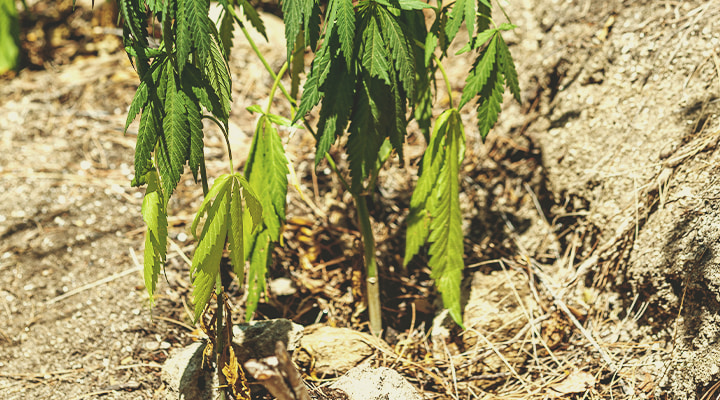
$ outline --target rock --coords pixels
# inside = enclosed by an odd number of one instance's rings
[[[394,370],[385,367],[375,368],[367,366],[360,366],[352,369],[330,386],[332,389],[344,391],[348,396],[348,400],[420,400],[422,397],[417,389],[410,384],[404,377]]]
[[[162,369],[161,377],[166,386],[165,400],[190,400],[211,399],[215,398],[217,393],[214,389],[218,384],[214,371],[203,369],[203,353],[206,343],[205,341],[198,341],[184,348],[171,352]]]
[[[233,326],[233,342],[235,353],[239,363],[242,364],[251,358],[258,359],[271,356],[275,354],[275,345],[277,341],[281,341],[285,344],[287,351],[292,353],[298,346],[303,335],[303,327],[287,319],[273,319],[275,320],[255,321],[248,324],[240,324]]]
[[[218,385],[217,376],[214,370],[207,368],[203,369],[203,351],[207,343],[204,339],[172,352],[163,367],[161,377],[167,388],[165,395],[165,400],[200,400],[217,398],[218,394],[216,389]],[[303,327],[286,319],[277,319],[233,326],[233,343],[238,362],[243,363],[251,358],[263,358],[275,354],[275,345],[276,341],[282,341],[290,351],[295,349],[302,335]]]
[[[349,329],[326,326],[311,326],[306,329],[295,358],[299,366],[311,369],[319,376],[330,375],[340,375],[350,370],[372,356],[380,349],[392,352],[386,343],[376,337]]]

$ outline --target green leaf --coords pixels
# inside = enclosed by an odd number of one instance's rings
[[[507,45],[500,34],[498,36],[497,48],[498,60],[498,66],[501,72],[505,76],[506,83],[516,101],[519,103],[521,102],[520,91],[517,73],[515,67],[513,60]]]
[[[162,193],[159,186],[158,177],[156,171],[151,171],[146,175],[147,187],[142,206],[142,216],[147,228],[146,230],[144,256],[144,277],[145,285],[152,304],[159,273],[166,260],[167,238],[167,220]]]
[[[244,283],[245,260],[244,249],[244,231],[243,216],[244,212],[240,190],[241,184],[236,176],[233,176],[232,185],[232,190],[230,206],[230,223],[228,237],[230,255],[230,259],[233,265],[235,274],[241,287]]]
[[[293,124],[303,117],[314,107],[320,102],[321,97],[320,88],[330,71],[330,54],[327,42],[325,42],[313,61],[310,73],[305,83],[301,100],[296,113],[293,119]]]
[[[203,105],[222,121],[226,122],[230,112],[230,106],[232,98],[231,93],[231,83],[230,76],[227,64],[217,43],[212,40],[211,54],[204,66],[204,74],[214,95],[212,98],[208,92],[208,102],[212,106],[216,97],[220,104],[219,109],[211,108],[204,104]],[[204,100],[202,96],[198,96],[201,101]]]
[[[177,31],[176,41],[178,68],[181,74],[190,53],[194,53],[197,57],[200,65],[206,64],[213,55],[211,54],[213,46],[213,38],[215,31],[214,26],[208,15],[209,9],[209,0],[178,0]]]
[[[375,168],[379,150],[385,137],[379,134],[377,128],[379,124],[378,116],[380,112],[371,97],[371,91],[367,82],[363,80],[358,86],[350,125],[348,129],[350,133],[346,145],[352,181],[352,189],[358,192],[362,190],[362,181],[369,176],[370,172]]]
[[[274,247],[267,230],[262,230],[256,237],[252,245],[252,250],[250,254],[250,267],[248,273],[249,277],[248,282],[248,296],[246,302],[246,320],[250,320],[257,307],[260,296],[265,291],[266,283],[266,276],[268,265],[271,259],[270,256]]]
[[[146,16],[141,7],[139,0],[119,0],[118,2],[119,10],[124,20],[124,24],[132,34],[135,41],[147,47],[147,41],[145,29],[145,20]]]
[[[285,28],[287,59],[289,60],[294,48],[294,43],[303,23],[302,14],[303,9],[302,4],[303,1],[312,1],[310,0],[283,0],[281,3]]]
[[[190,137],[190,147],[188,161],[188,165],[193,175],[195,182],[198,182],[198,171],[201,164],[204,160],[204,148],[203,133],[202,112],[200,104],[194,96],[189,96],[185,91],[181,91],[181,96],[186,108]]]
[[[345,57],[345,61],[347,66],[353,65],[351,63],[354,51],[355,21],[355,13],[352,0],[330,0],[334,3],[337,3],[337,28],[341,51]]]
[[[452,42],[455,36],[458,32],[463,21],[465,21],[467,17],[465,14],[467,9],[465,4],[468,2],[473,2],[476,0],[457,0],[450,11],[447,15],[447,22],[445,26],[445,33],[448,42]],[[474,20],[474,14],[469,18]],[[469,33],[473,30],[468,29]]]
[[[502,96],[504,92],[504,81],[502,76],[494,70],[480,94],[480,101],[478,105],[477,112],[478,124],[479,132],[483,140],[485,139],[490,130],[497,121],[499,113],[501,112]]]
[[[227,230],[229,223],[229,218],[231,194],[229,175],[225,175],[225,179],[215,182],[211,191],[217,194],[209,208],[202,207],[196,216],[196,221],[207,209],[207,216],[199,242],[194,254],[191,270],[193,281],[194,322],[197,322],[209,300],[218,278],[220,263],[227,235]],[[209,193],[203,204],[211,198]]]
[[[409,100],[413,101],[415,94],[415,61],[413,57],[413,52],[408,39],[411,35],[402,28],[397,18],[386,9],[382,7],[378,7],[378,13],[383,35],[393,58],[398,75]]]
[[[151,160],[151,156],[157,142],[160,132],[157,130],[162,128],[162,117],[156,102],[149,102],[145,107],[141,116],[136,144],[134,160],[135,168],[135,177],[133,181],[133,186],[140,185],[140,179],[146,175],[150,169],[147,165],[152,165]]]
[[[230,12],[226,9],[223,13],[220,21],[220,25],[218,31],[218,39],[221,45],[222,50],[226,60],[229,60],[230,52],[232,48],[234,35],[233,36],[234,24],[234,20]]]
[[[204,216],[205,212],[212,203],[210,202],[223,190],[225,190],[231,175],[227,174],[223,174],[216,179],[213,183],[213,185],[206,196],[204,200],[201,204],[195,217],[191,225],[191,232],[193,236],[196,240],[198,239],[197,230],[197,226],[201,218]]]
[[[464,254],[462,224],[462,218],[459,200],[459,181],[460,164],[464,157],[464,150],[465,136],[461,119],[458,111],[453,108],[444,129],[439,130],[438,134],[445,135],[446,159],[439,173],[434,193],[436,204],[432,211],[431,232],[428,239],[431,244],[429,249],[430,259],[428,263],[432,270],[431,275],[438,289],[442,295],[444,305],[449,311],[453,319],[462,327],[462,318],[460,298],[460,289],[464,264],[463,256]]]
[[[14,0],[0,0],[0,75],[17,67],[20,53],[20,28],[18,14]]]
[[[169,163],[159,163],[162,179],[164,192],[169,198],[180,180],[183,171],[183,167],[190,154],[190,141],[191,137],[188,118],[186,108],[186,98],[181,91],[179,93],[172,65],[168,62],[168,80],[167,89],[165,97],[165,115],[163,122],[164,145],[160,149],[166,153],[169,159]]]
[[[467,78],[458,109],[461,109],[464,105],[478,94],[485,86],[488,82],[489,78],[495,69],[496,56],[497,38],[500,36],[496,34],[485,49],[478,58],[480,59],[474,66]]]
[[[381,78],[387,85],[391,85],[388,73],[390,68],[388,61],[389,56],[382,37],[380,31],[376,18],[372,15],[366,15],[367,24],[362,28],[361,63],[365,69],[371,76]]]
[[[252,5],[249,1],[245,0],[240,0],[239,4],[242,8],[245,16],[249,20],[251,25],[268,41],[265,25],[256,9]]]
[[[262,206],[263,220],[272,240],[277,242],[280,238],[281,227],[284,223],[287,188],[288,161],[285,154],[281,139],[277,131],[268,120],[266,116],[262,116],[259,121],[245,168],[245,172],[249,185],[258,195],[253,197],[258,198]]]
[[[433,6],[427,3],[420,0],[399,0],[398,3],[401,9],[406,10],[420,10],[428,8],[434,8]]]
[[[344,59],[338,58],[333,61],[327,82],[327,87],[322,88],[325,94],[320,112],[317,130],[318,135],[316,145],[315,164],[317,165],[324,157],[338,136],[342,135],[347,125],[351,111],[354,92],[353,87],[354,81],[354,77],[350,75],[344,63]]]

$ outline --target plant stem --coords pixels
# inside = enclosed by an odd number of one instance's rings
[[[437,56],[433,55],[433,57],[437,64],[440,70],[444,80],[448,94],[450,108],[454,108],[452,92],[452,88],[449,80],[443,65],[439,58]]]
[[[375,243],[366,200],[367,195],[353,195],[355,200],[358,213],[358,218],[362,236],[364,249],[364,261],[366,272],[366,285],[368,309],[371,334],[379,336],[382,330],[382,317],[381,312],[379,283],[375,251]]]
[[[270,113],[271,108],[276,90],[281,83],[280,80],[288,68],[288,62],[285,62],[275,78],[269,95],[269,99],[266,111],[266,113]]]
[[[224,307],[223,300],[224,293],[222,283],[222,272],[217,274],[216,283],[216,296],[217,300],[216,323],[215,354],[215,363],[217,370],[219,384],[220,388],[219,392],[220,396],[220,400],[224,400],[226,399],[224,387],[228,385],[227,384],[223,371],[224,363],[225,339],[224,314],[223,316]]]
[[[272,77],[274,80],[278,80],[278,74],[275,74],[271,67],[264,57],[252,38],[247,30],[234,12],[233,11],[233,16],[239,24],[241,30],[249,43],[251,47]],[[296,102],[294,100],[287,91],[282,83],[280,81],[279,86],[282,92],[289,101],[293,104]]]

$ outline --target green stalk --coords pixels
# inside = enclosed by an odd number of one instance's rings
[[[223,388],[227,385],[227,381],[222,371],[223,367],[222,362],[225,344],[225,338],[224,317],[223,313],[224,307],[223,300],[222,272],[217,274],[216,285],[217,308],[216,317],[215,362],[218,376],[220,400],[226,400],[225,390]]]
[[[453,100],[452,95],[452,88],[449,80],[443,65],[439,58],[437,56],[433,55],[433,57],[437,64],[442,74],[444,81],[446,85],[446,90],[448,91],[449,105],[451,109],[454,108]]]
[[[358,218],[363,241],[364,253],[364,261],[366,272],[366,284],[370,329],[373,335],[379,336],[382,330],[382,318],[380,302],[380,293],[375,252],[375,243],[366,200],[367,195],[353,195],[355,200],[358,213]]]

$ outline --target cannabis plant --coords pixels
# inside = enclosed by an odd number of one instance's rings
[[[266,35],[261,16],[247,0],[219,0],[222,10],[217,21],[209,18],[209,0],[119,0],[126,48],[141,80],[128,113],[127,126],[140,115],[133,185],[147,187],[141,214],[147,226],[145,245],[145,282],[151,298],[166,258],[167,205],[187,165],[196,182],[202,184],[205,196],[190,229],[198,242],[190,272],[193,284],[194,319],[201,322],[213,297],[218,305],[211,317],[217,368],[236,397],[243,389],[230,343],[230,310],[224,299],[226,289],[220,275],[222,253],[227,249],[234,274],[243,285],[248,264],[246,318],[250,318],[265,287],[265,274],[285,220],[288,164],[277,126],[305,127],[315,139],[315,164],[327,163],[354,199],[364,246],[370,328],[373,333],[381,332],[380,294],[374,241],[366,199],[374,195],[379,171],[391,156],[403,163],[408,121],[415,118],[428,144],[407,219],[406,264],[429,242],[429,262],[436,285],[451,316],[461,325],[460,288],[463,266],[463,238],[458,182],[465,149],[465,134],[459,110],[470,102],[475,102],[480,135],[484,138],[497,120],[506,87],[519,102],[518,80],[512,58],[501,33],[515,27],[508,23],[496,24],[491,17],[490,0],[463,0],[427,3],[420,0],[331,0],[322,4],[317,0],[287,0],[281,2],[288,59],[278,73],[271,69],[245,28],[249,26]],[[233,36],[239,28],[274,80],[267,107],[253,106],[248,111],[260,115],[243,173],[235,172],[227,134],[231,100],[231,81],[228,63]],[[203,121],[215,123],[225,134],[229,157],[228,173],[215,178],[211,188],[205,167]],[[448,52],[464,26],[467,33],[458,53],[474,52],[475,60],[470,68],[457,106],[442,62],[450,59]],[[449,95],[449,107],[434,119],[433,108],[438,91],[436,81],[438,71]],[[293,115],[274,115],[271,107],[278,88],[289,104]],[[348,159],[348,171],[342,171],[328,151],[341,142]],[[300,77],[305,73],[304,54],[309,51],[314,55],[299,98]],[[306,115],[319,105],[317,125],[309,125]],[[287,74],[291,80],[290,92],[280,80]]]

